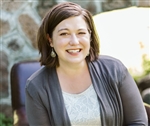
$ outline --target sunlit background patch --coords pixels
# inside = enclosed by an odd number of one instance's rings
[[[129,8],[116,10],[102,13],[98,14],[93,17],[95,22],[96,26],[100,39],[100,49],[101,54],[104,54],[112,56],[117,58],[121,60],[130,71],[133,75],[139,75],[143,72],[142,65],[142,57],[145,56],[149,59],[150,57],[150,8],[135,7],[131,7]]]

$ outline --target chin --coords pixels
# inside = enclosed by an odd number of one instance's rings
[[[83,59],[76,58],[74,59],[70,59],[69,62],[73,64],[78,64],[84,62],[85,62],[85,58]]]

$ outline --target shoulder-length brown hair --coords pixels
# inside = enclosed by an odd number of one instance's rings
[[[90,30],[91,30],[91,39],[90,50],[89,54],[86,58],[86,59],[88,62],[93,61],[97,59],[99,54],[99,41],[94,24],[94,22],[92,16],[88,10],[82,8],[80,5],[70,2],[65,2],[56,5],[47,13],[43,19],[38,31],[37,37],[37,41],[39,52],[41,56],[40,59],[41,65],[44,65],[50,67],[54,67],[59,65],[58,57],[57,54],[54,58],[50,56],[52,49],[48,40],[47,35],[48,34],[51,39],[52,37],[52,35],[55,28],[60,22],[70,17],[77,16],[82,16],[85,21],[88,25]]]

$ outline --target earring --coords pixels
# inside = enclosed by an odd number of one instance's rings
[[[88,52],[87,56],[89,56],[91,54]]]
[[[54,57],[52,58],[56,57],[56,53],[54,51],[52,47],[51,56],[52,57]]]

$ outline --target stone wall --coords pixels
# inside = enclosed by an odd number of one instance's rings
[[[6,1],[1,1],[1,6],[0,29],[1,27],[0,34],[0,84],[0,111],[4,113],[8,116],[11,116],[11,101],[10,80],[10,71],[13,64],[20,61],[34,59],[39,57],[38,52],[36,48],[36,34],[41,18],[38,13],[36,9],[36,7],[38,4],[38,2],[28,2],[21,0],[17,1],[5,0]]]
[[[0,112],[4,112],[7,116],[11,116],[11,101],[10,80],[10,71],[13,64],[18,62],[20,61],[38,59],[39,57],[38,51],[36,45],[36,35],[40,22],[47,10],[51,8],[53,5],[63,1],[65,0],[0,0]],[[79,4],[90,11],[93,15],[101,12],[130,6],[134,4],[138,4],[130,0],[97,0],[70,0],[71,2],[75,2]]]

